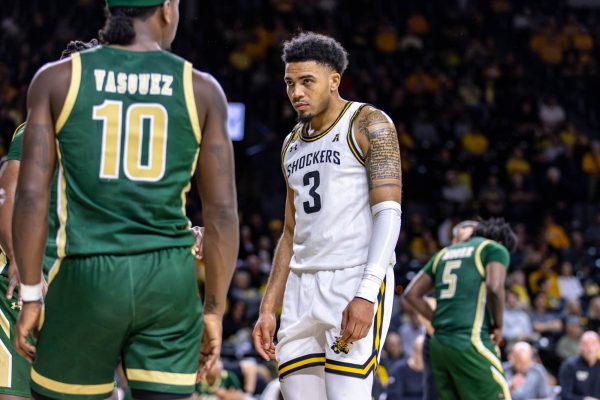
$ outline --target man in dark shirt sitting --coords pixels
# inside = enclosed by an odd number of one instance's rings
[[[587,331],[582,336],[580,342],[580,355],[572,357],[562,363],[559,373],[559,382],[562,387],[561,396],[563,400],[600,400],[600,364],[598,356],[600,349],[600,339],[597,333],[593,331]]]

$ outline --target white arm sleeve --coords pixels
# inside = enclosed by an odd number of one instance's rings
[[[373,218],[373,228],[368,253],[367,263],[362,280],[355,297],[359,297],[375,303],[377,299],[381,284],[385,276],[400,233],[401,221],[401,207],[399,203],[395,201],[383,201],[371,207]]]

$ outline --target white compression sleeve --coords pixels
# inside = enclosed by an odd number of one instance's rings
[[[401,207],[399,203],[394,201],[383,201],[371,207],[373,218],[373,228],[368,253],[367,263],[360,286],[355,296],[375,303],[383,280],[390,262],[392,254],[395,248],[400,231],[401,223]]]

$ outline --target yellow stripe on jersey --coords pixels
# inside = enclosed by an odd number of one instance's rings
[[[481,339],[481,330],[485,314],[484,310],[486,303],[486,285],[483,281],[480,286],[476,308],[476,312],[471,335],[471,342],[479,353],[484,357],[499,371],[503,371],[501,363],[497,356],[488,349],[483,343]]]
[[[62,161],[62,155],[58,141],[57,142],[57,155],[59,168],[58,171],[57,205],[58,221],[59,224],[56,236],[57,252],[58,257],[49,272],[48,279],[48,284],[50,284],[58,272],[63,258],[66,256],[66,244],[67,236],[66,232],[67,216],[67,208],[66,181]]]
[[[302,141],[308,142],[312,142],[317,140],[321,138],[331,131],[341,119],[350,106],[353,102],[347,102],[346,104],[336,119],[329,128],[328,128],[324,131],[318,135],[311,137],[306,137],[302,134],[299,135]]]
[[[132,381],[138,381],[152,383],[164,384],[182,386],[191,386],[195,385],[196,377],[196,373],[191,373],[187,374],[183,373],[177,373],[158,371],[138,369],[128,369],[126,371],[127,380]]]
[[[194,134],[196,138],[197,143],[200,144],[202,136],[194,93],[193,84],[193,73],[192,64],[185,60],[183,68],[183,77],[184,95],[187,109],[190,120]]]
[[[46,389],[50,390],[57,393],[72,395],[108,395],[114,390],[114,382],[102,384],[89,385],[77,384],[69,384],[50,379],[41,375],[33,367],[31,370],[31,377],[32,381]]]
[[[435,275],[437,267],[441,258],[443,255],[447,250],[447,248],[444,248],[438,253],[432,265],[432,274],[434,274]]]
[[[351,151],[357,160],[363,165],[365,165],[365,158],[362,153],[358,145],[355,143],[353,134],[352,133],[352,129],[354,121],[361,111],[367,104],[363,104],[355,111],[350,120],[349,127],[347,135],[347,141]]]
[[[492,366],[490,366],[493,378],[500,386],[504,397],[504,400],[511,400],[511,396],[509,386],[503,374]]]
[[[71,56],[71,77],[70,84],[66,98],[58,118],[55,125],[55,133],[58,134],[66,122],[74,106],[79,90],[81,78],[81,59],[79,53],[73,53]]]
[[[485,268],[483,265],[481,258],[481,253],[484,247],[490,243],[491,243],[491,240],[484,240],[478,247],[475,254],[475,263],[477,268],[479,272],[482,277],[485,277],[486,273],[485,272]]]
[[[20,129],[26,125],[26,122],[23,122],[16,128],[12,136],[11,142],[14,141],[14,140],[18,133]]]

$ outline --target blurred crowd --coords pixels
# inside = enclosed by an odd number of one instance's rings
[[[241,224],[239,267],[234,276],[224,328],[225,345],[223,351],[225,369],[237,370],[241,388],[259,393],[273,375],[273,365],[259,363],[252,385],[239,366],[255,356],[249,337],[271,265],[275,245],[281,232],[285,187],[278,164],[281,142],[294,124],[295,114],[284,93],[281,43],[302,28],[335,36],[350,52],[350,65],[339,92],[347,99],[368,102],[386,111],[396,123],[403,159],[403,227],[397,247],[397,283],[404,286],[434,252],[450,243],[450,228],[460,220],[480,216],[503,216],[511,223],[520,240],[509,271],[503,354],[531,354],[550,377],[549,384],[556,384],[561,362],[577,353],[582,331],[600,329],[600,136],[599,71],[600,9],[571,7],[569,1],[460,0],[436,1],[243,0],[210,2],[181,0],[182,20],[173,51],[191,60],[197,68],[210,72],[221,82],[230,100],[246,103],[246,139],[235,144]],[[47,2],[36,0],[9,4],[0,19],[0,156],[6,153],[14,127],[24,120],[27,85],[36,69],[45,62],[56,59],[69,39],[91,40],[103,23],[102,1],[88,0]],[[423,363],[415,357],[425,327],[399,298],[378,376],[382,394],[400,363],[408,368]],[[202,225],[200,202],[192,191],[188,203],[188,214],[195,225]]]

